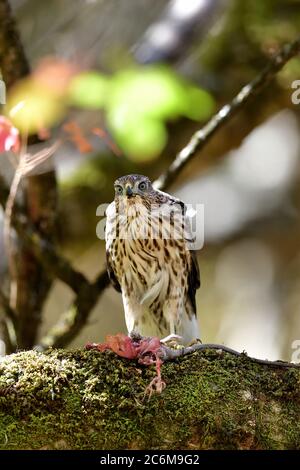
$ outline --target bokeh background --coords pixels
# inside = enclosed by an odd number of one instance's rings
[[[294,342],[300,339],[300,132],[300,105],[292,103],[292,82],[300,78],[300,58],[295,58],[288,63],[268,88],[234,117],[192,161],[168,190],[188,203],[203,203],[205,207],[205,244],[198,254],[202,284],[197,294],[198,314],[203,342],[221,343],[261,358],[291,360]],[[11,0],[12,6],[27,56],[33,67],[46,57],[56,57],[85,70],[95,70],[110,76],[126,70],[136,61],[143,67],[148,63],[164,62],[179,79],[206,91],[213,101],[215,111],[229,100],[266,65],[268,59],[284,43],[295,39],[300,29],[300,0],[239,0],[217,1],[191,0],[53,0],[46,2],[35,0]],[[88,136],[93,149],[83,154],[71,143],[65,143],[56,154],[54,159],[38,171],[46,171],[48,165],[54,165],[59,180],[59,232],[61,249],[75,267],[92,280],[103,267],[105,260],[105,244],[96,238],[96,209],[99,204],[112,201],[113,196],[113,181],[118,176],[132,172],[146,174],[154,180],[168,166],[193,133],[203,125],[212,111],[206,101],[203,105],[203,114],[193,119],[193,105],[189,117],[180,113],[175,118],[166,120],[167,137],[158,151],[121,155],[113,153],[105,140]],[[70,347],[81,346],[88,341],[102,341],[108,333],[125,331],[121,298],[111,287],[105,291],[91,315],[88,324]],[[45,334],[69,305],[74,294],[64,285],[56,280],[48,296],[40,335]],[[96,126],[107,128],[107,115],[101,109],[73,108],[68,110],[68,119],[75,120],[84,132]],[[0,261],[2,282],[7,274],[4,249],[0,242]],[[0,156],[0,171],[10,179],[10,168],[4,156]],[[137,121],[136,133],[141,136],[144,128]],[[60,131],[58,124],[52,132],[54,136]],[[112,141],[119,138],[111,132]]]

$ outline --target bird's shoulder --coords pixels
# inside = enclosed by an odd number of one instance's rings
[[[171,210],[175,207],[180,210],[184,218],[185,230],[185,239],[189,247],[193,246],[194,238],[192,232],[190,220],[187,214],[187,208],[184,202],[178,198],[162,191],[156,190],[157,195],[157,199],[162,206],[164,204],[169,205]],[[200,286],[200,272],[197,258],[195,249],[188,248],[186,252],[189,259],[188,266],[189,266],[188,273],[188,295],[191,303],[193,307],[194,312],[196,315],[196,304],[195,297],[196,291]]]
[[[109,219],[113,218],[116,214],[116,206],[115,201],[112,201],[107,207],[105,213],[107,219]]]
[[[159,205],[168,204],[175,207],[176,205],[181,209],[184,214],[186,210],[186,206],[184,202],[178,198],[174,196],[164,192],[160,190],[155,190],[155,198],[156,200]]]

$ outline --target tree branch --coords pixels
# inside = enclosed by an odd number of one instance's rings
[[[240,92],[236,95],[230,103],[223,106],[220,111],[211,118],[205,126],[194,134],[189,142],[178,154],[175,159],[165,173],[164,173],[156,180],[154,184],[157,189],[163,190],[170,186],[181,171],[195,155],[198,152],[207,144],[217,131],[256,95],[263,90],[290,59],[300,53],[300,37],[293,42],[284,46],[269,62],[265,69],[251,82],[242,88]]]
[[[7,89],[8,89],[21,78],[29,74],[30,71],[27,59],[18,34],[17,32],[16,25],[8,0],[0,0],[0,21],[1,25],[0,32],[0,67],[3,79],[6,84]]]
[[[239,357],[247,357],[251,362],[259,364],[266,365],[279,368],[300,368],[300,364],[292,363],[280,360],[276,361],[265,360],[249,356],[244,352],[239,352],[233,349],[223,345],[210,343],[204,344],[197,343],[190,346],[175,349],[165,346],[163,343],[161,347],[161,352],[160,356],[163,361],[172,361],[179,358],[193,353],[197,351],[205,351],[213,349],[221,353],[228,353],[234,356]]]
[[[51,285],[48,274],[37,261],[29,247],[24,247],[21,238],[18,242],[18,248],[11,258],[11,265],[18,266],[11,274],[11,284],[13,288],[10,302],[16,311],[19,324],[19,347],[24,348],[31,348],[36,340],[38,330],[41,320],[42,307]],[[44,237],[54,242],[56,230],[56,178],[54,170],[43,174],[28,177],[24,183],[24,209],[29,221],[37,227]],[[30,74],[30,67],[26,57],[12,12],[8,0],[0,0],[0,68],[8,90],[20,79]],[[32,143],[39,140],[33,136]]]
[[[44,350],[50,347],[57,348],[63,347],[67,345],[75,338],[82,328],[86,324],[91,311],[99,299],[101,294],[109,284],[109,280],[106,269],[100,273],[94,283],[87,285],[83,285],[74,302],[67,311],[62,314],[59,320],[40,341],[37,347],[38,350]]]
[[[0,287],[0,303],[2,306],[7,318],[12,321],[12,322],[16,327],[17,321],[17,317],[15,312],[11,308],[9,304],[9,300],[8,299]]]
[[[6,345],[6,353],[11,353],[15,351],[17,346],[19,333],[18,319],[14,310],[10,307],[8,299],[0,287],[0,311],[2,309],[2,316],[0,316],[0,320],[3,334],[4,338],[3,338]]]
[[[53,350],[46,353],[27,351],[5,357],[0,363],[0,449],[22,449],[193,449],[299,449],[300,435],[300,370],[254,363],[246,356],[236,356],[210,349],[193,353],[162,365],[161,371],[166,387],[161,394],[155,394],[148,400],[144,399],[145,391],[156,373],[154,366],[143,366],[136,361],[123,359],[110,352]]]
[[[41,341],[39,346],[42,350],[47,347],[61,347],[67,345],[77,334],[86,323],[90,312],[98,300],[101,294],[109,284],[109,280],[106,268],[102,271],[94,282],[90,283],[84,275],[73,268],[67,259],[57,252],[52,244],[40,234],[30,222],[20,208],[16,204],[12,219],[12,223],[23,242],[25,246],[30,248],[35,256],[47,271],[52,278],[58,278],[72,289],[76,295],[74,302],[66,312],[64,312],[58,322]],[[10,190],[4,186],[4,181],[0,178],[0,203],[4,208]]]

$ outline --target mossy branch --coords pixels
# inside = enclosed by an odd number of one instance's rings
[[[144,399],[145,389],[155,375],[155,368],[143,366],[134,361],[119,358],[111,352],[50,350],[46,354],[34,351],[22,352],[4,358],[0,363],[0,449],[246,449],[300,449],[300,370],[254,363],[246,356],[234,356],[228,353],[214,350],[198,351],[162,365],[162,376],[166,383],[166,389],[160,394],[155,394],[149,399]]]

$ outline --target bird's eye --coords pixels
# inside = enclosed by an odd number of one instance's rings
[[[147,186],[145,182],[140,182],[138,186],[139,190],[144,191],[146,190]]]
[[[117,186],[116,184],[115,189],[116,194],[120,194],[119,195],[123,194],[123,190],[122,186],[118,185]]]

